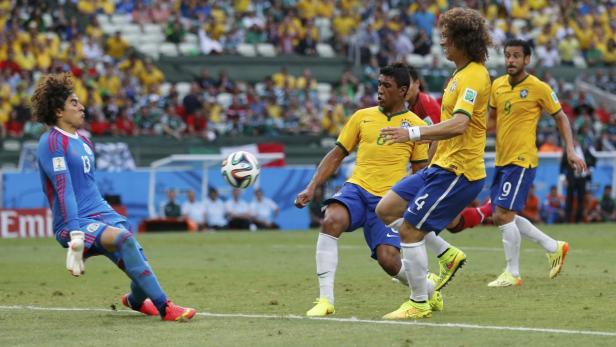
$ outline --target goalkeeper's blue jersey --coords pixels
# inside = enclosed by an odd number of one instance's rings
[[[42,135],[39,141],[37,151],[38,163],[43,190],[48,200],[53,213],[53,229],[56,234],[63,231],[80,230],[79,219],[91,217],[106,212],[115,212],[103,198],[96,184],[94,175],[95,161],[93,146],[89,140],[80,134],[71,134],[55,127]]]

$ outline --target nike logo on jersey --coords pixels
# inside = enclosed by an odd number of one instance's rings
[[[417,214],[413,211],[412,210],[411,208],[408,208],[407,211],[412,214],[415,215]]]
[[[364,120],[361,122],[366,123],[372,122],[372,120]]]
[[[399,237],[399,235],[397,234],[391,234],[388,233],[387,232],[386,237],[391,238],[395,237]]]
[[[506,200],[506,198],[500,197],[499,196],[497,200],[501,201]]]

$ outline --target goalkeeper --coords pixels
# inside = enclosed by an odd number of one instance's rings
[[[84,124],[84,108],[74,91],[71,76],[67,74],[42,76],[31,99],[32,111],[38,121],[49,126],[49,130],[42,135],[38,144],[37,154],[43,190],[53,212],[53,227],[56,239],[63,247],[68,248],[66,265],[72,276],[84,275],[84,259],[91,256],[103,255],[110,259],[132,279],[131,292],[123,296],[122,301],[125,306],[148,315],[160,315],[163,320],[172,321],[190,320],[196,313],[195,309],[178,306],[168,300],[147,260],[143,254],[141,246],[128,229],[128,224],[125,218],[114,211],[111,207],[101,196],[94,178],[95,161],[92,143],[77,130]]]

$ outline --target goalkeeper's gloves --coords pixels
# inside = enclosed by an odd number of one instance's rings
[[[66,265],[67,269],[72,275],[77,277],[85,273],[85,268],[83,260],[84,242],[84,233],[81,231],[71,231],[70,234],[71,240],[68,244],[68,248],[66,261]]]

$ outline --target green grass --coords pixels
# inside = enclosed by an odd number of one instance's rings
[[[616,268],[616,224],[544,227],[545,231],[557,238],[570,241],[571,249],[563,273],[555,280],[548,279],[548,264],[544,253],[538,246],[524,241],[521,256],[521,270],[525,285],[518,288],[489,288],[485,285],[500,273],[504,265],[500,234],[495,227],[483,227],[456,234],[443,233],[446,239],[466,251],[469,261],[449,286],[444,289],[445,309],[422,321],[433,326],[283,318],[290,315],[302,316],[318,294],[314,260],[315,232],[267,232],[251,233],[161,234],[139,235],[140,240],[160,281],[170,297],[179,304],[195,307],[201,312],[232,314],[279,315],[279,318],[197,316],[194,321],[184,324],[171,323],[122,311],[120,298],[128,289],[128,279],[104,257],[91,258],[86,264],[87,274],[80,278],[70,277],[64,267],[65,251],[52,239],[0,240],[0,306],[26,305],[61,308],[69,307],[107,309],[115,306],[121,311],[52,311],[0,308],[0,346],[72,346],[95,345],[140,346],[242,346],[311,346],[368,345],[401,346],[421,345],[442,346],[584,345],[595,346],[616,344],[616,336],[592,336],[575,333],[519,331],[445,327],[446,323],[611,332],[616,334]],[[375,320],[400,305],[408,294],[408,290],[395,283],[370,258],[361,231],[344,235],[339,243],[339,265],[336,281],[336,317]],[[435,258],[429,253],[431,265],[436,266]]]

